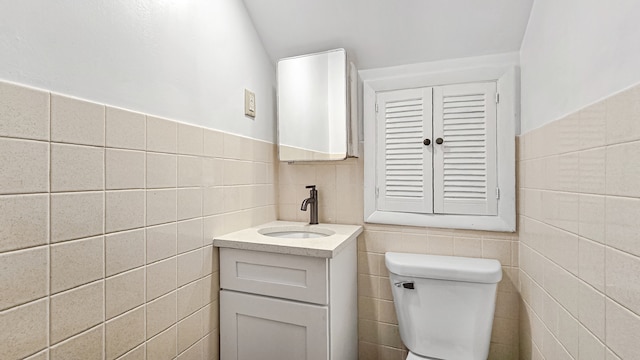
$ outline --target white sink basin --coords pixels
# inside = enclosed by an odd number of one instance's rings
[[[258,232],[263,235],[271,237],[286,238],[299,239],[316,238],[320,238],[330,236],[334,234],[335,232],[331,230],[319,227],[311,227],[289,226],[278,227],[264,228],[259,230]]]

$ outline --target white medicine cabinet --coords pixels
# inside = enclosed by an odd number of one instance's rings
[[[350,156],[357,157],[358,139],[356,108],[350,99],[356,96],[357,89],[355,64],[349,62],[346,51],[341,48],[327,51],[287,58],[279,60],[277,66],[278,95],[277,99],[278,146],[279,160],[288,162],[303,161],[324,161],[343,160]]]

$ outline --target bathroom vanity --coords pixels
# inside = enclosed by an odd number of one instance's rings
[[[357,237],[362,231],[362,226],[327,224],[311,225],[293,222],[277,221],[214,238],[214,245],[220,248],[220,342],[221,360],[340,360],[357,358]]]

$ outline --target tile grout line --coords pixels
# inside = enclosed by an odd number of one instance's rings
[[[48,258],[47,275],[47,309],[48,313],[47,320],[47,346],[46,351],[49,355],[51,344],[52,320],[51,277],[51,251],[53,234],[52,227],[52,197],[51,193],[52,175],[52,168],[51,141],[53,129],[53,104],[51,92],[48,92],[49,118],[48,160],[48,182],[47,186],[48,194],[48,209],[49,215],[47,220],[48,228],[47,254]]]
[[[144,247],[144,256],[143,285],[143,303],[144,307],[143,322],[143,353],[145,360],[147,357],[147,344],[148,336],[147,327],[148,319],[147,315],[148,309],[147,293],[148,267],[148,244],[147,231],[148,223],[147,216],[148,218],[147,206],[148,198],[147,175],[147,154],[146,150],[148,127],[147,115],[144,115],[144,140],[145,146],[143,164],[144,172],[143,170],[144,212],[144,234],[143,232],[144,239],[143,243]]]
[[[174,355],[175,358],[179,354],[178,341],[179,337],[178,333],[179,327],[179,306],[178,279],[179,273],[178,269],[179,259],[179,244],[178,217],[178,197],[180,166],[179,167],[180,159],[178,152],[178,145],[179,135],[178,137],[179,126],[176,126],[175,138],[176,148],[176,157],[175,188],[176,193],[175,208],[176,210],[175,214],[176,222],[176,253],[175,257],[176,261],[175,268],[175,276],[176,280],[175,287],[176,288],[171,291],[175,291],[176,295],[175,326],[176,326],[175,337],[176,351]]]
[[[103,107],[104,114],[103,123],[103,146],[102,150],[103,154],[103,180],[103,211],[102,228],[103,236],[102,234],[103,244],[103,287],[102,330],[102,359],[106,360],[107,343],[106,339],[107,305],[107,272],[106,268],[107,260],[107,247],[106,224],[107,211],[106,202],[107,175],[106,142],[107,133],[106,118],[106,107]]]

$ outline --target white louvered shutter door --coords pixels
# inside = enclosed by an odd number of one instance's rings
[[[432,88],[420,88],[377,93],[377,107],[376,122],[377,136],[376,173],[377,177],[376,182],[378,189],[377,206],[378,210],[387,211],[426,213],[433,213],[432,182],[432,154],[433,144],[426,146],[422,143],[424,139],[432,139]]]
[[[445,141],[440,145],[434,143],[434,212],[444,214],[487,215],[497,215],[496,122],[496,83],[474,83],[434,87],[433,116],[434,139],[441,138]]]

